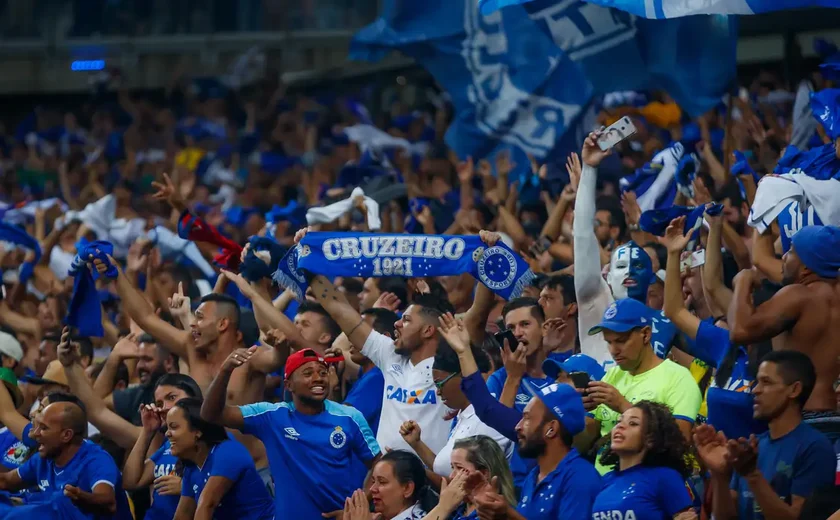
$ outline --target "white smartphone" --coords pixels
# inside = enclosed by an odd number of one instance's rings
[[[622,141],[635,134],[637,130],[629,117],[625,116],[603,130],[598,138],[598,145],[604,152]]]
[[[700,249],[692,253],[684,258],[681,263],[681,271],[685,271],[687,269],[692,269],[703,266],[705,263],[705,249]]]

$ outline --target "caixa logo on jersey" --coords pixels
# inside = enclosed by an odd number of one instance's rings
[[[420,389],[414,390],[388,385],[386,389],[386,399],[396,401],[407,404],[423,405],[428,404],[437,404],[436,393],[433,389]]]

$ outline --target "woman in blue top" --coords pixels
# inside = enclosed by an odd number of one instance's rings
[[[450,458],[451,471],[449,483],[444,479],[438,505],[426,515],[427,519],[471,520],[479,518],[473,497],[482,492],[494,481],[498,489],[493,488],[492,491],[500,493],[512,507],[516,506],[517,500],[511,471],[504,452],[496,441],[486,435],[478,435],[456,440]]]
[[[169,410],[180,400],[189,397],[202,398],[201,390],[191,377],[181,374],[166,374],[159,378],[154,388],[155,405],[142,405],[140,409],[142,426],[135,443],[124,464],[123,473],[124,486],[128,489],[142,489],[152,486],[152,504],[144,516],[144,520],[171,520],[175,514],[181,495],[181,476],[176,472],[177,458],[172,454],[168,439],[161,440],[164,420]],[[149,449],[153,446],[161,446],[149,455]]]
[[[171,454],[179,459],[178,467],[183,470],[181,497],[173,520],[210,520],[214,518],[246,520],[273,520],[275,516],[274,502],[258,474],[252,458],[247,450],[241,443],[231,440],[223,427],[203,421],[200,416],[202,400],[194,398],[186,398],[177,402],[166,415],[166,437],[170,444]]]
[[[600,462],[605,466],[611,466],[615,469],[604,477],[602,490],[594,500],[592,516],[593,520],[655,520],[659,519],[696,520],[697,516],[692,507],[692,498],[684,480],[692,472],[688,458],[688,445],[668,407],[651,401],[640,401],[623,413],[620,420],[612,430],[608,449],[601,455]]]

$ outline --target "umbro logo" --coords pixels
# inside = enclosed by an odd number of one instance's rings
[[[300,435],[295,429],[291,427],[288,427],[284,429],[286,439],[287,438],[293,440],[298,440],[300,436]]]

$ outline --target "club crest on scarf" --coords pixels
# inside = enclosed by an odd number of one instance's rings
[[[302,298],[308,285],[306,273],[333,276],[372,277],[398,276],[403,277],[450,276],[469,273],[493,291],[505,298],[516,298],[535,276],[525,261],[502,243],[488,248],[477,236],[461,236],[315,232],[307,234],[298,246],[292,249],[281,262],[272,278],[279,284],[291,290],[298,298]]]

